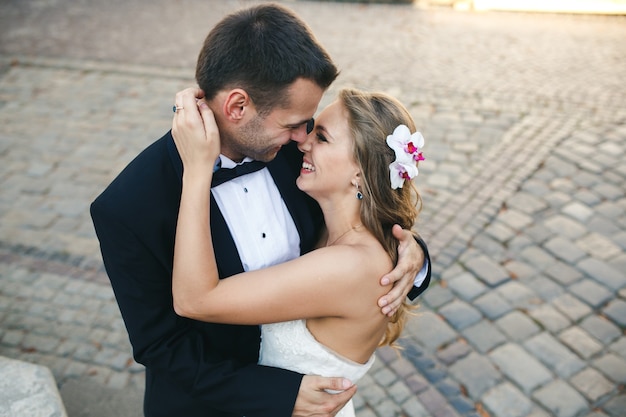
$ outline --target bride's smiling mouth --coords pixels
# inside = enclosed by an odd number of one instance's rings
[[[315,167],[310,163],[306,161],[303,161],[301,171],[306,173],[307,172],[313,172],[315,171]]]

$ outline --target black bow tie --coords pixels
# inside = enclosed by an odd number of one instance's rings
[[[213,174],[211,187],[217,186],[234,178],[257,171],[264,168],[266,165],[266,163],[259,161],[250,161],[236,166],[233,168],[220,168]]]

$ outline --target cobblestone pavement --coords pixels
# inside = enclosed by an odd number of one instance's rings
[[[408,105],[426,139],[426,158],[418,182],[425,204],[417,228],[426,238],[433,254],[435,281],[421,300],[421,309],[406,329],[401,354],[383,348],[373,369],[361,382],[356,401],[359,417],[530,416],[626,416],[626,109],[626,19],[621,17],[455,12],[448,9],[284,1],[307,21],[343,71],[322,104],[328,101],[339,87],[348,85],[390,92]],[[207,30],[225,13],[250,1],[94,1],[0,2],[0,355],[47,365],[54,373],[71,416],[140,415],[143,368],[133,362],[123,323],[103,269],[88,212],[89,203],[133,156],[170,127],[173,93],[192,83],[194,59]]]

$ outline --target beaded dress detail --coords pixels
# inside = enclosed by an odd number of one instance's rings
[[[364,364],[357,363],[336,353],[316,340],[307,328],[305,320],[296,320],[278,323],[261,325],[262,337],[259,363],[262,365],[276,367],[291,370],[303,374],[316,375],[328,377],[345,377],[354,383],[364,375],[371,367],[375,359],[374,355]],[[355,412],[351,400],[337,415],[337,417],[355,417]]]

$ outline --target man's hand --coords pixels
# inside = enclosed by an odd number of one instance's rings
[[[328,378],[317,376],[305,375],[302,380],[297,398],[294,407],[292,417],[333,417],[340,411],[356,392],[356,385],[354,385],[348,380],[344,378]],[[330,394],[324,390],[341,391],[336,394]]]
[[[415,240],[411,232],[402,228],[398,225],[394,225],[392,231],[394,236],[399,240],[398,253],[398,261],[396,267],[390,272],[381,278],[381,285],[393,284],[392,289],[385,295],[379,299],[378,304],[384,314],[388,316],[393,316],[409,293],[413,286],[415,278],[422,268],[424,261],[424,254],[422,250]]]

